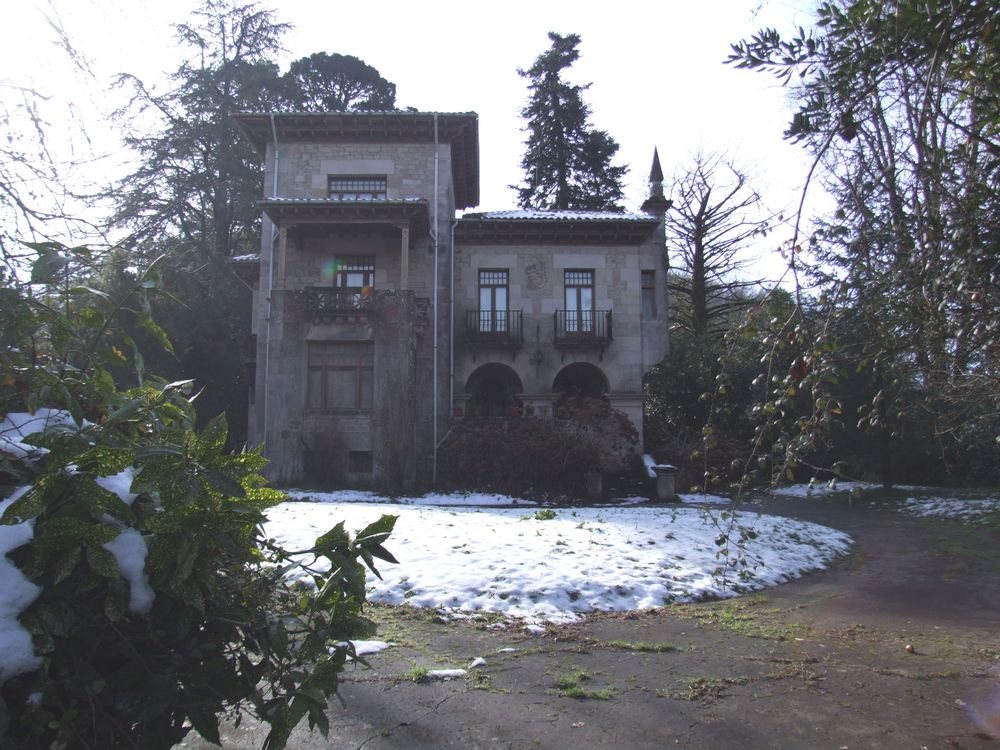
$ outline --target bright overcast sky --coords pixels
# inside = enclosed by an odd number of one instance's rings
[[[634,210],[643,199],[654,145],[658,147],[665,174],[669,175],[697,149],[726,152],[753,177],[770,209],[787,212],[794,205],[808,166],[801,151],[780,137],[789,117],[785,94],[767,75],[739,70],[723,64],[730,45],[764,26],[809,26],[809,0],[703,0],[699,2],[619,0],[613,3],[512,0],[503,3],[445,2],[320,3],[303,0],[275,2],[276,18],[294,25],[284,39],[285,53],[278,61],[284,70],[291,60],[319,51],[357,55],[397,85],[397,104],[430,111],[479,113],[482,209],[514,208],[514,193],[506,186],[519,182],[523,135],[519,112],[526,98],[526,82],[516,74],[548,46],[547,31],[581,35],[580,56],[570,75],[575,82],[593,84],[587,94],[595,125],[610,132],[620,145],[618,162],[627,166],[626,207]],[[52,98],[50,106],[73,103],[96,150],[115,151],[115,131],[103,117],[117,99],[106,90],[114,73],[130,72],[151,83],[175,68],[183,51],[177,47],[169,24],[183,20],[193,0],[29,0],[7,8],[8,30],[0,58],[5,97],[11,84],[31,87]],[[57,18],[74,46],[90,60],[92,76],[73,71],[54,42],[56,35],[45,17]],[[89,145],[77,135],[74,146],[83,150]],[[114,174],[113,161],[102,173]],[[769,243],[785,239],[775,232]]]

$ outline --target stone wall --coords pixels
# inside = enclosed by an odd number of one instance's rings
[[[600,369],[608,381],[610,393],[615,396],[641,433],[642,422],[641,399],[643,375],[666,354],[667,338],[665,271],[663,265],[662,234],[656,233],[643,244],[635,246],[549,245],[462,245],[457,248],[456,277],[456,392],[461,394],[469,377],[479,367],[492,361],[511,367],[522,381],[525,394],[542,397],[550,393],[557,373],[572,362],[586,362]],[[465,310],[478,309],[478,271],[482,269],[510,269],[509,310],[523,310],[524,347],[515,355],[503,350],[473,350],[461,344]],[[595,310],[612,310],[613,340],[606,349],[559,351],[554,344],[553,312],[564,308],[564,273],[565,269],[594,269],[595,278]],[[655,271],[658,291],[656,318],[643,320],[641,313],[641,274],[643,270]]]

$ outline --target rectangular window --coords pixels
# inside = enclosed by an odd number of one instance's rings
[[[371,410],[373,402],[373,342],[308,342],[307,385],[306,404],[308,409],[320,411],[359,410]]]
[[[330,175],[328,179],[328,194],[330,199],[342,201],[375,201],[387,199],[387,178],[383,176]]]
[[[641,316],[646,319],[651,319],[656,317],[656,300],[655,271],[649,270],[642,270],[641,275]]]
[[[493,332],[502,333],[508,331],[508,297],[509,273],[507,269],[479,270],[479,332]]]
[[[334,286],[340,288],[352,288],[359,289],[370,288],[374,286],[375,261],[372,256],[341,256],[333,259],[334,274],[333,278]]]
[[[564,275],[565,297],[565,309],[566,313],[565,330],[566,334],[588,334],[594,332],[594,270],[565,270]]]

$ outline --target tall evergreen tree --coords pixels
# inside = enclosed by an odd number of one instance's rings
[[[259,159],[246,139],[239,137],[233,118],[238,112],[271,110],[279,88],[278,68],[271,60],[288,25],[276,21],[272,12],[253,4],[239,4],[231,0],[205,0],[190,22],[176,25],[177,39],[190,53],[171,77],[174,86],[165,92],[155,92],[134,76],[120,76],[121,85],[133,88],[133,100],[118,116],[133,121],[124,141],[139,154],[139,166],[113,189],[116,208],[112,223],[132,229],[136,243],[152,238],[175,237],[203,259],[256,251],[255,229],[260,217],[254,201],[260,196],[262,175]],[[151,114],[160,118],[160,126],[150,130],[141,116]]]
[[[256,203],[262,192],[262,170],[250,143],[236,131],[234,117],[238,112],[273,109],[281,81],[273,59],[287,25],[277,21],[271,11],[235,0],[205,0],[188,21],[175,26],[177,38],[186,52],[166,91],[156,91],[134,76],[123,76],[120,81],[134,92],[133,101],[121,114],[130,127],[124,141],[138,153],[138,166],[110,193],[116,207],[111,224],[131,231],[129,265],[142,269],[151,258],[164,255],[163,279],[176,301],[157,300],[153,310],[174,344],[174,356],[154,350],[146,364],[151,370],[175,379],[194,379],[199,389],[200,417],[204,420],[226,411],[235,445],[242,439],[246,417],[246,371],[242,360],[250,334],[250,294],[224,263],[231,256],[258,251],[260,216]]]
[[[580,38],[577,34],[562,36],[550,31],[551,48],[540,55],[528,70],[518,69],[519,76],[529,79],[529,101],[520,113],[527,123],[525,149],[521,164],[526,177],[521,185],[512,187],[518,191],[518,205],[524,208],[598,210],[620,210],[623,197],[622,180],[627,168],[611,164],[619,146],[606,131],[595,129],[589,121],[590,109],[583,99],[583,93],[590,85],[572,85],[562,75],[578,59]]]
[[[294,111],[390,111],[395,109],[396,86],[384,78],[377,69],[357,57],[335,53],[318,52],[294,61],[282,78],[285,89],[282,102]]]

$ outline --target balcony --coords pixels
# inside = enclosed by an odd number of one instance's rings
[[[576,349],[598,349],[603,357],[603,350],[613,341],[612,311],[570,310],[558,310],[553,313],[554,331],[554,344],[557,349],[565,350]]]
[[[371,287],[307,287],[305,293],[307,314],[314,319],[351,318],[368,316],[375,310],[374,291]]]
[[[522,310],[467,310],[465,320],[465,342],[473,348],[473,354],[479,348],[493,348],[510,349],[516,352],[523,344]]]

